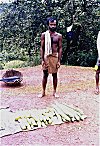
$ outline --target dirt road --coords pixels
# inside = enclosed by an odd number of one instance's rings
[[[75,67],[67,66],[67,67],[62,65],[58,73],[58,86],[57,91],[60,96],[59,98],[54,98],[52,95],[53,88],[52,87],[52,77],[50,74],[48,80],[46,96],[42,98],[39,98],[38,95],[42,90],[41,84],[42,78],[42,73],[41,66],[17,69],[15,70],[21,71],[23,74],[23,81],[21,86],[19,87],[8,87],[2,82],[0,82],[1,98],[0,103],[1,101],[1,105],[5,106],[9,106],[12,111],[16,111],[20,109],[44,108],[48,106],[49,107],[54,101],[58,101],[62,103],[64,102],[68,104],[69,105],[73,105],[80,108],[87,115],[87,119],[83,121],[71,123],[65,123],[60,125],[48,126],[47,128],[39,129],[32,131],[26,132],[22,132],[12,135],[1,138],[1,146],[8,145],[6,146],[11,146],[11,145],[15,146],[19,145],[19,146],[23,145],[25,146],[36,145],[45,146],[49,145],[52,146],[57,145],[63,146],[61,145],[70,146],[100,146],[99,139],[99,104],[100,95],[96,95],[94,94],[95,86],[95,73],[93,69],[94,68]],[[6,70],[2,70],[1,73],[1,77],[5,71]]]

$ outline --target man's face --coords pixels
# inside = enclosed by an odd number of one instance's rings
[[[55,32],[56,30],[56,20],[55,20],[52,22],[49,21],[49,29],[51,32]]]

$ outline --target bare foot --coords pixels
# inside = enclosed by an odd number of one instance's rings
[[[95,93],[97,96],[99,93],[99,89],[97,87]]]
[[[45,93],[41,94],[39,94],[38,97],[41,98],[45,96]]]
[[[55,93],[53,93],[53,96],[57,98],[60,98],[58,97],[60,96]]]

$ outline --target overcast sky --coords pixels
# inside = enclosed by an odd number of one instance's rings
[[[4,2],[2,3],[8,3],[13,1],[15,0],[0,0],[0,3]],[[41,1],[43,2],[44,0]],[[54,0],[57,1],[59,0]]]
[[[0,4],[1,2],[5,3],[8,3],[13,1],[15,0],[0,0]],[[43,2],[44,0],[41,1]]]
[[[15,0],[0,0],[0,3],[4,2],[2,3],[8,3],[13,1]]]

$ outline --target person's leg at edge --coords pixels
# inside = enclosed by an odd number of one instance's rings
[[[57,77],[57,73],[54,73],[52,74],[53,78],[53,96],[55,97],[59,97],[56,93],[57,84],[58,80]]]
[[[98,94],[99,94],[99,75],[100,71],[96,71],[95,80],[96,78],[96,89],[95,93]]]

